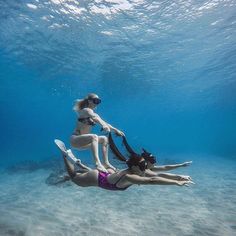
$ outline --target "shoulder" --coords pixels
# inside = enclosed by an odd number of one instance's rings
[[[84,108],[80,111],[80,114],[90,115],[95,113],[94,112],[91,108]]]
[[[133,184],[148,184],[150,182],[150,178],[148,177],[141,176],[134,174],[126,174],[126,180]]]
[[[84,108],[80,110],[83,112],[93,112],[93,110],[92,109],[87,107],[88,108]]]

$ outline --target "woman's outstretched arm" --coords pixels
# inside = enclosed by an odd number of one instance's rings
[[[170,179],[181,181],[186,180],[192,180],[190,176],[184,175],[179,175],[168,173],[163,173],[163,172],[161,173],[155,172],[148,169],[146,170],[145,171],[145,176],[148,177],[160,177]]]
[[[111,130],[113,130],[116,134],[121,136],[125,136],[125,134],[121,131],[107,123],[107,124]]]
[[[133,175],[127,174],[125,178],[128,181],[133,184],[144,185],[175,185],[182,186],[186,185],[187,187],[190,183],[194,183],[193,182],[188,180],[184,181],[180,181],[169,179],[164,178],[160,177],[144,177],[136,175]]]
[[[192,162],[193,161],[187,161],[189,162],[180,163],[182,164],[167,165],[159,166],[155,166],[152,168],[150,169],[153,171],[166,171],[176,169],[176,168],[189,166]]]
[[[145,176],[148,177],[155,177],[159,174],[158,173],[153,171],[149,169],[146,169],[145,172]]]
[[[93,119],[93,121],[101,125],[104,130],[105,131],[111,132],[110,131],[112,130],[119,135],[124,136],[124,133],[111,125],[105,121],[96,113],[91,109],[90,108],[86,108],[84,109],[89,117]]]
[[[181,181],[186,180],[190,180],[191,182],[192,178],[190,176],[184,175],[179,175],[168,173],[157,173],[157,176],[160,177],[170,179]]]

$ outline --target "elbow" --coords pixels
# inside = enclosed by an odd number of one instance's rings
[[[99,119],[96,117],[91,119],[93,120],[93,121],[97,123],[99,122]]]
[[[99,116],[95,116],[91,118],[93,119],[92,120],[97,123],[101,123],[101,118]]]
[[[153,177],[149,178],[149,179],[146,184],[148,184],[152,185],[156,183],[157,179],[157,177]]]

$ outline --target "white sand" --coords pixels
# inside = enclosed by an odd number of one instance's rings
[[[0,177],[0,235],[51,236],[68,236],[73,235],[104,236],[109,235],[166,236],[178,235],[183,236],[210,235],[229,236],[236,235],[236,192],[235,161],[226,160],[222,163],[211,160],[200,164],[195,161],[191,167],[179,169],[171,172],[190,174],[197,184],[191,187],[165,186],[134,186],[123,192],[114,192],[96,188],[82,188],[72,184],[66,184],[58,186],[48,186],[44,180],[51,174],[49,170],[39,170],[29,173],[23,173],[19,172],[12,174],[2,171]]]

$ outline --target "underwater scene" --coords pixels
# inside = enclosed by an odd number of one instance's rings
[[[0,98],[1,114],[0,202],[0,236],[7,236],[147,236],[236,236],[236,37],[236,1],[232,0],[33,0],[0,0]],[[55,145],[54,139],[61,140],[77,159],[72,159],[61,143]],[[75,168],[80,162],[88,167]],[[125,145],[124,136],[132,150]],[[155,161],[151,168],[150,159]]]

